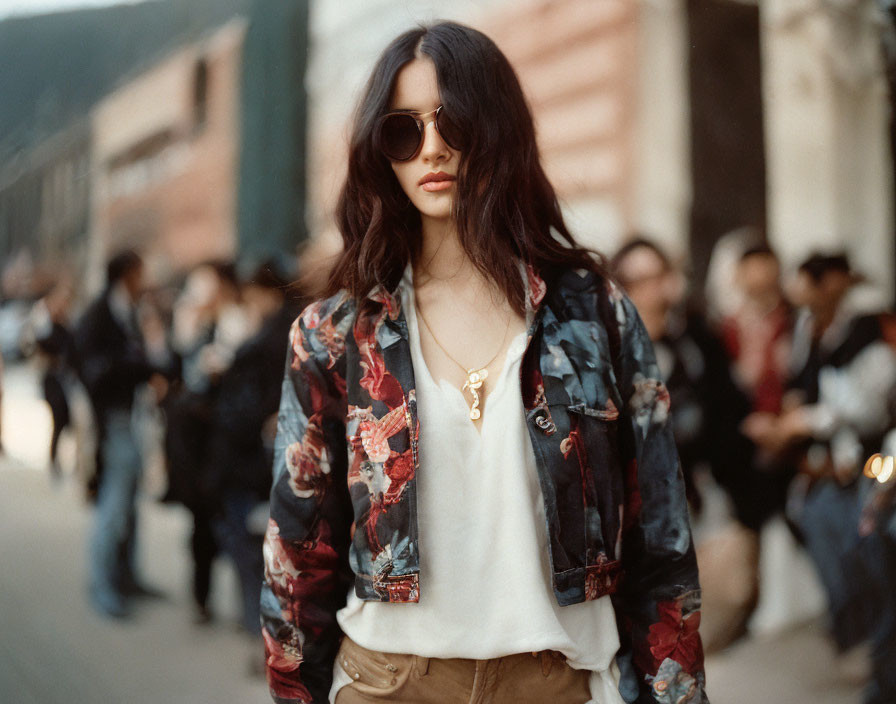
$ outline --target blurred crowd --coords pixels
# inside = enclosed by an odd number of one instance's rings
[[[641,238],[628,242],[611,258],[611,270],[632,298],[655,345],[658,363],[670,393],[672,419],[693,518],[699,523],[704,507],[703,491],[712,486],[722,489],[739,532],[726,553],[714,555],[726,565],[701,565],[707,616],[714,616],[712,629],[701,629],[708,650],[722,648],[744,634],[759,597],[759,533],[768,521],[782,515],[796,540],[811,559],[827,599],[830,635],[841,653],[870,640],[872,673],[865,704],[896,702],[896,527],[892,457],[865,464],[874,454],[896,455],[896,317],[889,311],[861,310],[851,292],[864,281],[844,253],[818,253],[804,259],[785,286],[778,257],[759,234],[745,229],[720,240],[709,268],[704,305],[695,308],[684,273],[656,243]],[[721,580],[734,580],[741,587],[738,600],[716,601],[709,598],[726,587]]]
[[[183,505],[191,516],[192,596],[197,624],[212,620],[209,604],[213,561],[220,555],[231,561],[239,578],[242,623],[248,633],[258,637],[260,587],[263,577],[262,545],[271,480],[272,451],[289,328],[303,305],[293,274],[271,259],[243,278],[232,262],[210,261],[192,269],[178,286],[152,289],[145,286],[144,263],[139,253],[125,250],[108,261],[104,290],[74,317],[72,285],[62,280],[33,304],[22,337],[24,351],[40,361],[42,392],[53,417],[47,464],[53,482],[63,477],[59,438],[68,428],[75,439],[74,459],[65,468],[81,480],[94,514],[88,549],[88,600],[98,613],[117,620],[131,617],[135,599],[162,596],[140,573],[137,557],[139,494],[149,456],[155,451],[164,457],[166,487],[157,499]]]
[[[707,511],[707,495],[722,495],[738,540],[721,558],[727,564],[702,566],[707,597],[720,589],[717,574],[738,581],[740,596],[723,604],[707,599],[706,612],[723,611],[702,634],[708,650],[725,647],[744,634],[759,599],[760,534],[770,519],[782,519],[814,565],[827,598],[829,634],[840,651],[870,640],[873,666],[865,704],[896,702],[896,480],[891,456],[896,455],[896,317],[889,311],[861,309],[852,291],[865,283],[844,253],[815,253],[787,274],[760,233],[743,229],[720,240],[710,265],[704,294],[695,297],[687,272],[658,243],[642,237],[628,240],[606,263],[641,313],[672,400],[672,419],[693,518],[698,524]],[[54,421],[48,454],[51,477],[61,477],[58,446],[61,433],[71,427],[77,440],[79,473],[96,510],[89,551],[91,604],[103,615],[127,619],[133,598],[153,595],[136,566],[137,496],[146,455],[139,424],[148,417],[159,419],[168,486],[160,500],[182,504],[191,513],[192,592],[197,623],[208,622],[212,564],[219,554],[233,561],[242,590],[242,618],[246,631],[256,634],[272,450],[289,326],[304,304],[290,272],[269,261],[242,279],[231,262],[211,261],[191,270],[176,289],[146,290],[140,254],[127,250],[108,262],[106,289],[73,321],[71,283],[61,282],[32,306],[28,327],[31,352],[41,360],[43,393]]]

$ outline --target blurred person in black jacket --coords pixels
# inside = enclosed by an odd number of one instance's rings
[[[208,493],[216,499],[214,522],[215,536],[220,547],[233,561],[239,576],[243,600],[243,625],[252,636],[259,634],[259,605],[263,572],[262,543],[267,521],[267,503],[272,481],[273,446],[283,371],[286,360],[283,342],[301,307],[274,263],[268,262],[260,267],[243,288],[244,304],[257,332],[238,349],[230,367],[222,376],[212,417],[207,460]]]
[[[43,395],[51,410],[52,428],[49,452],[51,476],[57,481],[62,475],[58,460],[58,444],[62,431],[70,425],[71,417],[67,389],[70,385],[74,352],[74,338],[70,329],[69,312],[73,293],[68,283],[61,283],[36,303],[32,313],[34,344],[43,359],[44,365],[42,380]]]
[[[208,607],[213,562],[218,550],[212,527],[213,497],[209,496],[203,481],[213,411],[221,377],[229,366],[240,343],[245,340],[247,324],[239,298],[239,285],[235,268],[231,262],[215,261],[199,265],[189,273],[173,310],[173,346],[180,359],[181,374],[165,401],[166,426],[165,447],[168,488],[163,501],[182,503],[192,514],[193,526],[190,544],[193,563],[192,588],[197,623],[206,623],[213,617]]]
[[[148,359],[139,323],[137,306],[143,287],[143,261],[135,251],[127,250],[113,257],[107,264],[107,287],[88,308],[76,326],[75,345],[80,376],[91,402],[97,428],[96,509],[89,549],[89,601],[100,614],[118,618],[130,615],[128,597],[151,593],[137,580],[136,559],[137,515],[136,499],[142,472],[142,458],[131,415],[135,392],[142,384],[149,383],[160,398],[168,385],[160,369]]]

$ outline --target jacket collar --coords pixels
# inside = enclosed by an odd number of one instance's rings
[[[526,296],[526,322],[529,336],[531,336],[534,326],[540,316],[539,315],[542,309],[541,305],[546,293],[546,284],[537,269],[531,264],[526,265],[520,262],[520,270],[524,280]]]

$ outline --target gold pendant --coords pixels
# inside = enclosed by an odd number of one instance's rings
[[[482,386],[484,381],[488,376],[488,371],[486,367],[478,370],[472,368],[467,370],[467,380],[462,389],[463,390],[469,389],[473,399],[470,414],[471,420],[477,420],[481,417],[481,413],[478,407],[480,403],[480,399],[478,391]]]

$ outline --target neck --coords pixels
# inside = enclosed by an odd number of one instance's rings
[[[756,310],[764,314],[772,311],[780,305],[782,299],[779,293],[775,291],[755,296],[747,299],[747,303]]]
[[[420,256],[414,267],[422,286],[432,280],[465,280],[475,274],[476,270],[461,244],[455,227],[446,220],[435,220],[424,217],[422,223],[422,247]]]
[[[824,307],[813,310],[814,324],[814,330],[816,337],[821,337],[832,324],[836,316],[837,308],[833,307]]]
[[[820,337],[833,323],[842,309],[845,295],[841,293],[820,302],[815,305],[810,307],[814,320],[814,327],[816,334]]]
[[[666,320],[667,312],[662,309],[649,309],[639,312],[645,327],[651,340],[656,341],[663,337],[666,331]]]

